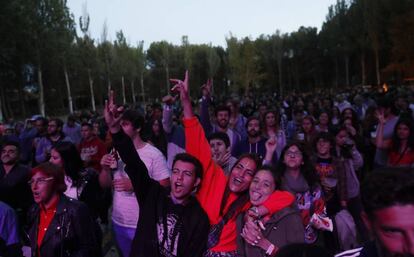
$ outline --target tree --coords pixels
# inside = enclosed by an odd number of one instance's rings
[[[260,77],[257,67],[257,57],[253,42],[247,37],[243,39],[239,40],[231,35],[226,38],[228,54],[229,64],[230,67],[232,80],[234,81],[236,86],[239,86],[239,89],[243,89],[246,95],[249,91],[251,86],[253,86],[255,81]]]
[[[171,58],[174,52],[174,48],[173,45],[165,41],[159,42],[153,42],[147,51],[148,65],[153,69],[164,69],[165,85],[166,93],[170,93],[170,81],[169,83],[170,75],[170,66]]]
[[[377,0],[360,0],[364,2],[364,17],[366,21],[365,26],[366,24],[366,29],[371,45],[372,50],[374,53],[375,66],[376,78],[376,85],[380,85],[381,81],[380,70],[380,53],[382,37],[382,30],[383,32],[382,25],[383,25],[381,1]]]
[[[111,88],[111,73],[113,58],[113,46],[108,40],[108,26],[106,20],[103,25],[100,44],[98,46],[98,55],[103,65],[103,70],[105,74],[107,83],[107,92],[109,92]]]
[[[79,53],[78,57],[82,62],[82,71],[84,67],[87,72],[87,76],[92,110],[96,112],[96,106],[94,85],[94,81],[92,73],[92,69],[97,66],[97,53],[96,48],[94,44],[94,40],[90,37],[89,28],[90,18],[87,10],[86,3],[83,8],[83,15],[79,19],[79,25],[81,30],[83,34],[83,38],[77,38],[77,42],[78,52]]]
[[[272,36],[270,40],[271,40],[272,44],[272,49],[273,57],[276,62],[279,82],[279,93],[282,97],[283,95],[283,77],[282,64],[284,52],[285,51],[284,47],[284,43],[285,39],[287,36],[286,34],[282,35],[281,34],[279,30],[277,30]]]

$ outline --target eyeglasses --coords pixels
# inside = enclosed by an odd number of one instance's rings
[[[302,155],[302,153],[298,151],[287,151],[286,154],[287,156],[292,157],[301,157]]]
[[[45,185],[48,181],[53,180],[53,177],[46,177],[48,178],[44,178],[34,179],[36,180],[32,179],[28,181],[28,184],[32,186],[32,185],[36,184],[41,186]]]

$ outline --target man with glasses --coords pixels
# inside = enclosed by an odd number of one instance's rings
[[[51,163],[46,162],[32,169],[29,182],[35,203],[30,209],[28,213],[29,221],[27,233],[30,243],[30,248],[33,256],[52,257],[76,256],[91,257],[99,256],[100,248],[97,242],[94,231],[94,222],[87,206],[82,202],[66,197],[63,193],[66,189],[63,172],[59,167]]]
[[[40,163],[45,162],[50,159],[50,152],[54,145],[55,145],[59,142],[63,141],[72,142],[70,138],[65,136],[63,132],[62,133],[63,123],[62,119],[54,118],[49,120],[48,125],[47,131],[47,135],[41,138],[37,144],[36,153],[35,160],[36,158],[36,163]]]
[[[0,179],[0,201],[2,201],[14,208],[18,215],[21,221],[24,221],[24,216],[27,210],[33,202],[32,197],[30,192],[30,188],[27,184],[29,171],[29,168],[19,163],[19,155],[20,151],[18,142],[9,141],[5,143],[1,150]]]

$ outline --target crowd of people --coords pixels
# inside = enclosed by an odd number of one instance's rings
[[[173,89],[161,102],[138,108],[115,104],[114,92],[110,92],[102,114],[68,115],[66,122],[59,118],[48,118],[36,115],[23,122],[11,120],[0,124],[1,161],[0,166],[0,256],[32,256],[36,257],[103,256],[102,244],[105,233],[111,233],[119,255],[123,257],[147,256],[178,257],[203,256],[209,257],[302,256],[341,256],[414,256],[414,92],[395,88],[385,93],[361,88],[303,93],[292,92],[283,97],[273,94],[230,95],[220,99],[212,94],[212,79],[200,88],[200,99],[190,99],[189,76],[187,71],[184,80],[172,79]]]

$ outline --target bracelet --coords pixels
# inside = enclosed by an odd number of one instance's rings
[[[275,245],[274,244],[270,244],[270,245],[266,251],[266,255],[270,256],[273,252],[275,248]]]

